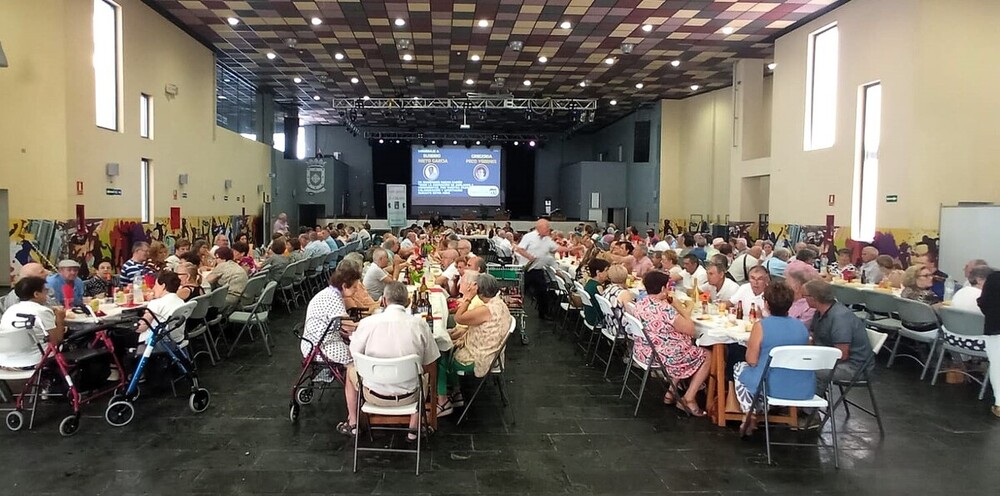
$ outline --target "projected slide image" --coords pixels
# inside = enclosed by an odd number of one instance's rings
[[[416,147],[412,147],[412,174],[413,180],[411,204],[431,206],[500,206],[501,151],[484,148],[445,147]]]

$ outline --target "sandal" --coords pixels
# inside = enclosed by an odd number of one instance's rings
[[[453,412],[453,405],[450,399],[446,399],[445,403],[437,405],[437,412],[436,416],[439,418],[449,415]]]
[[[758,422],[756,415],[750,415],[749,418],[745,418],[741,424],[739,430],[740,437],[744,438],[749,436],[756,430]]]
[[[693,407],[686,403],[688,402],[682,398],[681,400],[677,402],[676,406],[690,417],[690,416],[699,417],[704,417],[708,414],[703,409],[702,411],[695,400]]]
[[[450,400],[453,407],[464,407],[465,403],[463,395],[460,392],[450,396]]]
[[[337,432],[343,435],[352,437],[357,435],[357,425],[350,425],[347,421],[339,422],[336,428]]]
[[[408,429],[407,440],[409,442],[416,442],[417,438],[417,429]],[[434,433],[434,429],[429,426],[423,426],[422,431],[422,436],[427,437]]]
[[[675,394],[672,390],[668,390],[664,395],[663,400],[663,404],[668,405],[674,405],[676,402],[676,398]]]

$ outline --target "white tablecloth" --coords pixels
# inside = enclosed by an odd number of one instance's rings
[[[893,295],[897,297],[901,296],[901,289],[897,288],[891,288],[891,291],[886,291],[882,289],[879,289],[877,285],[873,284],[842,283],[835,282],[833,284],[860,290],[867,291],[874,291],[883,292],[887,294],[891,293]]]
[[[696,344],[707,347],[716,344],[723,344],[738,343],[745,346],[750,336],[748,320],[738,320],[731,324],[726,315],[701,316],[702,315],[693,316],[695,326]]]

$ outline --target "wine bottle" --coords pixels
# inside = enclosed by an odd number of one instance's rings
[[[744,317],[744,312],[742,300],[741,300],[737,302],[736,311],[736,318],[741,321]]]

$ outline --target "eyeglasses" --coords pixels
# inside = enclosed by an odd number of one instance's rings
[[[919,274],[918,277],[921,278],[928,278],[933,276],[930,274]]]

